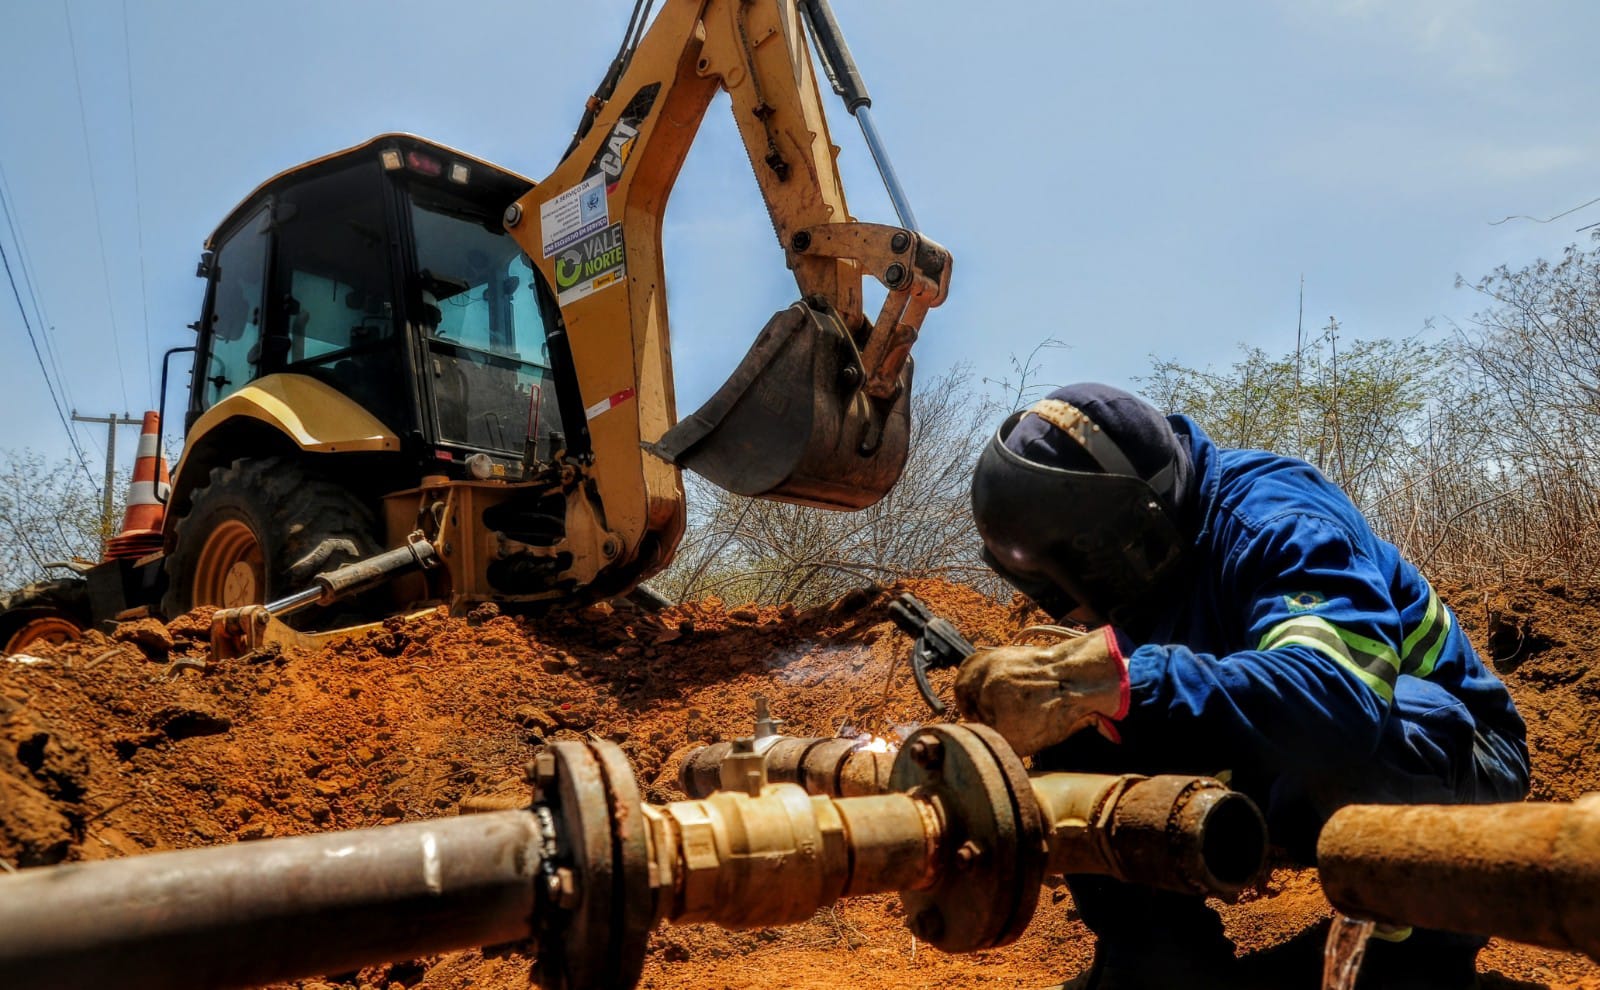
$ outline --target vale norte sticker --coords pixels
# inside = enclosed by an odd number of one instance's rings
[[[581,240],[560,252],[555,261],[555,276],[559,305],[565,306],[608,286],[619,283],[625,277],[625,253],[622,226],[619,222]]]

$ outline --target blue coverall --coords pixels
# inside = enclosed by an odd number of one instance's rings
[[[1260,451],[1220,448],[1187,416],[1168,419],[1193,456],[1196,489],[1183,514],[1194,537],[1187,579],[1153,606],[1148,628],[1118,630],[1129,662],[1131,705],[1116,745],[1084,732],[1041,756],[1040,764],[1081,770],[1222,774],[1264,808],[1274,842],[1300,861],[1311,862],[1319,827],[1336,808],[1348,803],[1466,803],[1520,800],[1529,788],[1526,729],[1503,684],[1485,667],[1451,613],[1416,568],[1377,535],[1345,494],[1304,461]],[[1074,892],[1091,928],[1116,927],[1113,885],[1074,883]]]

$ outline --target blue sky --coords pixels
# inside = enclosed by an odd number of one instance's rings
[[[924,376],[967,361],[980,376],[1004,376],[1008,357],[1052,336],[1071,346],[1047,353],[1044,379],[1132,382],[1156,355],[1199,366],[1230,363],[1241,341],[1281,352],[1293,346],[1299,278],[1304,275],[1307,326],[1338,316],[1348,337],[1409,336],[1480,308],[1453,280],[1555,254],[1600,217],[1600,203],[1552,223],[1489,223],[1510,214],[1554,215],[1600,195],[1600,137],[1590,109],[1600,103],[1600,82],[1585,70],[1600,32],[1600,6],[1576,2],[1294,0],[1223,3],[958,2],[954,0],[832,0],[874,96],[876,117],[924,230],[956,256],[950,301],[928,317],[916,353]],[[0,37],[0,167],[71,404],[92,415],[150,407],[161,350],[190,342],[202,284],[192,276],[201,241],[235,201],[275,171],[389,130],[412,130],[539,178],[552,169],[628,18],[629,0],[486,2],[9,0]],[[668,209],[665,235],[680,413],[690,412],[732,368],[760,325],[795,296],[725,106],[713,107]],[[0,446],[68,453],[9,291],[0,281],[0,405],[10,426]],[[827,97],[853,213],[863,220],[893,220],[855,124]],[[79,433],[96,475],[105,431],[95,426]],[[3,223],[0,238],[16,268],[21,254]],[[182,407],[182,373],[169,405]]]

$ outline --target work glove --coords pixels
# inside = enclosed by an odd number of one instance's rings
[[[961,664],[955,687],[957,702],[965,718],[987,724],[999,732],[1019,755],[1030,755],[1063,741],[1085,727],[1094,726],[1114,740],[1117,734],[1112,722],[1125,716],[1129,706],[1129,674],[1115,631],[1107,626],[1047,646],[1017,645],[978,650]]]

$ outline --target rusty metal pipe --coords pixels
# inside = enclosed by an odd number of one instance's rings
[[[70,990],[243,987],[351,969],[391,960],[529,938],[535,909],[534,883],[540,868],[538,832],[532,812],[510,811],[401,825],[140,856],[107,862],[75,864],[0,877],[0,986]]]
[[[932,879],[942,831],[930,805],[906,796],[893,794],[840,800],[835,805],[844,826],[851,855],[849,880],[843,892],[847,896],[919,889]]]
[[[1049,847],[1048,874],[1092,873],[1180,892],[1232,897],[1253,881],[1264,861],[1267,843],[1265,822],[1251,800],[1212,779],[1172,775],[1156,776],[1050,773],[1031,776],[1030,783],[1044,819]],[[797,783],[813,794],[845,798],[886,792],[895,755],[863,751],[852,739],[771,737],[755,743],[763,748],[767,778],[774,783]],[[731,743],[716,743],[691,752],[682,763],[679,782],[690,795],[703,798],[718,791],[718,770],[732,752]]]
[[[662,920],[752,927],[800,922],[844,896],[900,890],[913,933],[946,952],[974,951],[1006,944],[1027,929],[1045,870],[1103,873],[1179,889],[1227,895],[1257,870],[1266,832],[1252,803],[1203,778],[1046,774],[1032,779],[1001,737],[986,727],[946,725],[919,729],[893,763],[889,793],[848,798],[809,794],[798,784],[766,781],[767,760],[744,738],[720,767],[727,788],[702,799],[655,806],[643,802],[621,749],[610,743],[554,742],[531,763],[532,807],[436,821],[29,871],[0,881],[0,986],[234,987],[331,972],[469,946],[532,940],[546,987],[633,986],[653,927]],[[850,752],[829,746],[827,766],[844,767]]]
[[[1520,941],[1558,949],[1578,950],[1600,960],[1600,793],[1569,805],[1528,803],[1466,806],[1349,806],[1336,813],[1323,828],[1318,842],[1318,866],[1326,896],[1338,910],[1354,917]]]
[[[1044,817],[1048,849],[1047,872],[1053,874],[1091,873],[1174,891],[1231,898],[1256,878],[1264,863],[1267,846],[1267,825],[1253,802],[1213,779],[1175,775],[1154,776],[1052,773],[1033,776],[1029,780]]]

